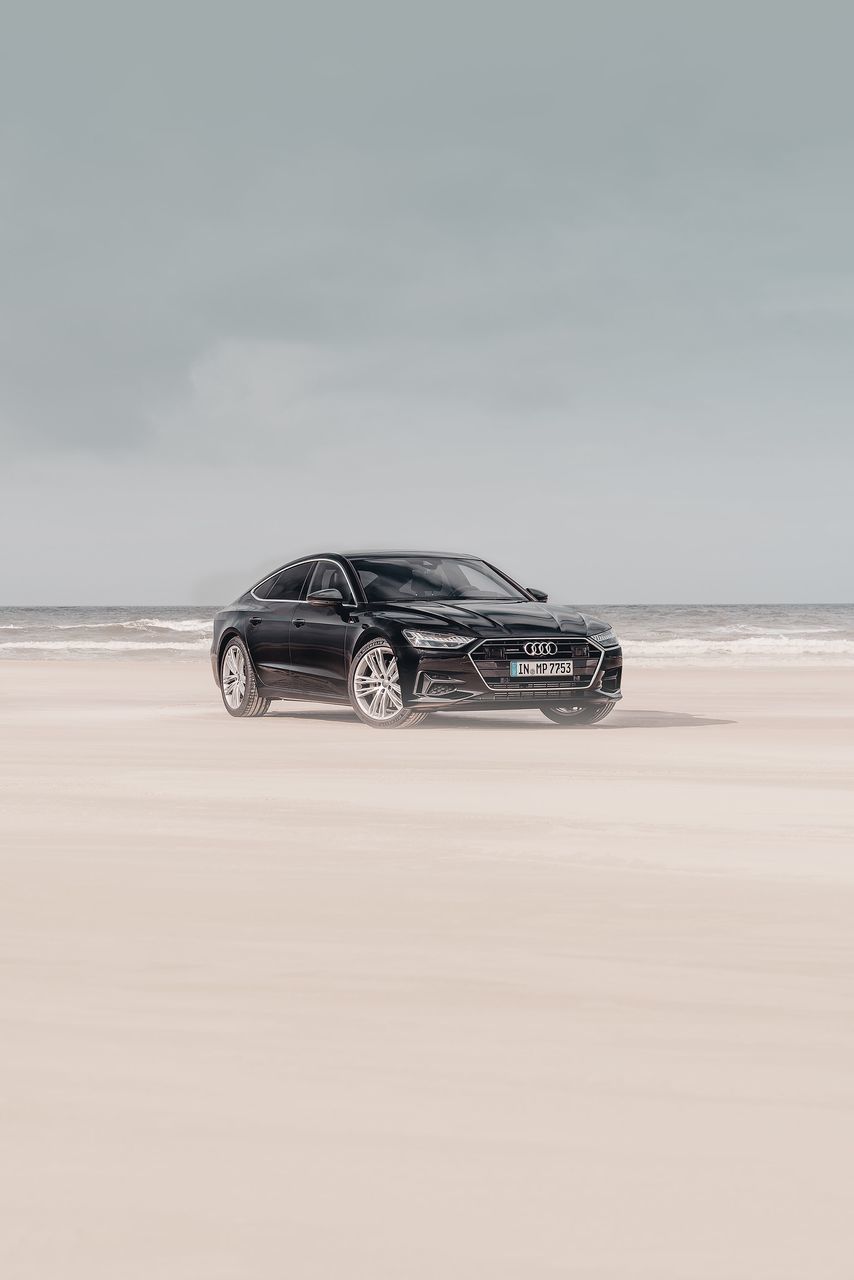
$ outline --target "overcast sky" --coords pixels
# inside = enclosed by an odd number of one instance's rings
[[[0,58],[0,517],[0,603],[215,603],[236,594],[256,572],[304,551],[363,544],[474,550],[568,601],[850,601],[854,441],[854,20],[849,4],[468,3],[255,3],[37,4],[4,19]]]

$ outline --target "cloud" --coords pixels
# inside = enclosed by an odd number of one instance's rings
[[[699,9],[678,4],[440,3],[421,13],[400,4],[151,4],[138,11],[84,1],[74,6],[17,6],[0,47],[0,110],[3,120],[0,328],[0,436],[8,466],[43,466],[57,487],[81,485],[81,469],[171,496],[174,476],[204,467],[209,489],[185,485],[188,522],[207,518],[202,504],[227,493],[235,460],[322,487],[330,508],[361,515],[353,496],[413,475],[483,496],[508,492],[522,475],[519,524],[534,524],[542,483],[617,488],[630,507],[634,480],[659,504],[683,489],[714,502],[729,464],[774,512],[808,503],[818,529],[825,504],[795,483],[815,452],[850,463],[851,315],[854,304],[851,45],[853,14],[839,7],[797,13],[764,3]],[[126,501],[139,542],[156,543],[164,583],[175,569],[153,528],[158,504]],[[786,502],[767,496],[768,460],[781,460]],[[46,537],[60,543],[67,529],[46,509]],[[690,528],[708,509],[699,500],[681,516]],[[182,572],[190,576],[202,548],[188,548]],[[31,571],[45,563],[30,541]]]

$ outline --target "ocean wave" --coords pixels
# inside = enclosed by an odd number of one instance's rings
[[[57,652],[143,652],[156,653],[169,651],[200,652],[208,650],[211,644],[207,638],[194,641],[150,641],[110,640],[100,641],[90,640],[68,640],[56,641],[50,640],[8,641],[0,642],[0,649],[48,651]]]
[[[201,630],[210,633],[212,629],[212,619],[206,618],[183,620],[165,620],[157,618],[143,618],[126,625],[132,627],[145,628],[155,630],[159,629],[182,632],[197,631]]]
[[[121,621],[111,621],[57,624],[56,630],[120,629],[139,630],[164,630],[180,632],[211,632],[212,622],[209,618],[182,620],[167,620],[155,618],[143,618]]]
[[[854,660],[854,640],[839,638],[830,640],[804,639],[778,633],[773,635],[744,637],[730,640],[714,640],[703,638],[683,638],[655,640],[623,640],[623,649],[627,657],[640,659],[699,660],[728,660],[746,658],[794,658],[798,659],[811,658],[829,660]]]
[[[787,626],[782,633],[779,627],[764,627],[742,623],[709,627],[710,634],[731,634],[765,636],[777,636],[782,635],[795,636],[826,633],[838,633],[840,629],[832,626]]]

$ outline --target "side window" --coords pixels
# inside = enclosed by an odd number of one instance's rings
[[[253,594],[260,599],[264,599],[268,598],[275,584],[277,575],[274,574],[269,578],[263,581],[252,588]]]
[[[341,568],[330,561],[323,560],[317,562],[307,589],[307,594],[320,590],[337,589],[341,594],[343,599],[348,602],[352,600],[352,594],[347,580]]]
[[[312,565],[308,562],[283,569],[272,581],[264,585],[266,589],[265,598],[273,600],[300,600],[302,589]]]

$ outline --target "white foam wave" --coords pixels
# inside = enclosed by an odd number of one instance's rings
[[[203,631],[210,633],[212,629],[212,619],[204,618],[184,620],[166,620],[155,618],[142,618],[135,622],[126,624],[131,627],[151,629],[159,629],[182,632]]]
[[[712,634],[730,634],[762,636],[766,635],[773,636],[786,635],[795,636],[825,633],[838,633],[839,628],[828,626],[788,626],[782,633],[779,627],[764,627],[741,623],[739,624],[724,625],[708,628]]]
[[[623,649],[627,657],[642,661],[697,661],[701,662],[734,661],[742,659],[793,659],[797,660],[810,659],[829,661],[854,661],[854,641],[840,637],[832,640],[798,638],[779,634],[745,637],[728,640],[716,640],[684,637],[664,640],[623,640]]]
[[[0,649],[52,651],[56,652],[69,651],[111,652],[147,651],[155,653],[169,651],[201,652],[209,649],[209,639],[202,639],[195,641],[146,641],[112,640],[103,641],[75,640],[51,641],[47,640],[15,641],[0,642]]]
[[[153,618],[144,618],[122,621],[111,621],[87,623],[73,623],[57,624],[57,630],[119,629],[142,630],[166,630],[180,632],[202,632],[210,633],[212,625],[210,619],[168,620]]]

